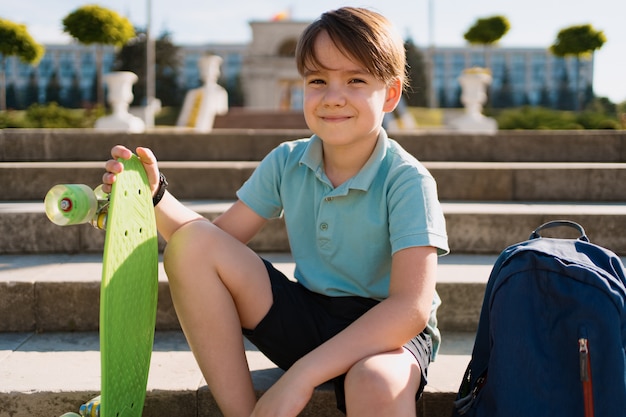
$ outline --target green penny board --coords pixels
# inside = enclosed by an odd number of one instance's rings
[[[158,249],[156,225],[150,190],[145,171],[139,159],[134,154],[130,160],[120,160],[124,165],[124,170],[117,177],[110,194],[103,258],[100,309],[101,389],[100,417],[138,417],[142,415],[154,337],[158,288]]]

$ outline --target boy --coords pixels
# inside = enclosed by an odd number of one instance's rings
[[[296,51],[297,68],[304,78],[304,114],[313,137],[280,144],[264,160],[238,193],[236,203],[212,223],[186,208],[164,189],[154,155],[144,147],[137,150],[151,181],[159,232],[169,242],[163,258],[173,299],[183,331],[217,403],[225,416],[295,416],[305,407],[316,386],[333,379],[339,408],[351,416],[415,416],[415,401],[424,388],[427,367],[438,343],[438,332],[433,324],[437,257],[448,252],[444,217],[438,200],[435,181],[424,167],[387,136],[381,125],[384,114],[393,111],[401,97],[405,81],[405,59],[403,43],[383,16],[365,9],[347,7],[325,13],[304,31]],[[297,283],[289,280],[245,245],[271,217],[284,216],[296,269]],[[242,332],[286,373],[256,402],[242,342]],[[123,167],[113,159],[130,157],[130,150],[120,146],[114,148],[103,179],[107,190]]]

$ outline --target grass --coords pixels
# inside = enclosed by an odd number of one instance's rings
[[[441,127],[443,124],[443,111],[440,109],[425,108],[417,107],[409,107],[408,109],[409,111],[416,121],[418,127]]]

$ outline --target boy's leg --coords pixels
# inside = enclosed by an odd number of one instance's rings
[[[347,416],[383,416],[416,417],[416,394],[422,382],[422,371],[414,355],[402,348],[395,351],[372,356],[364,359],[355,364],[348,372],[345,379],[345,395]]]
[[[242,327],[254,329],[272,306],[272,291],[267,271],[261,259],[246,246],[209,222],[197,221],[185,225],[171,237],[164,255],[164,262],[170,285],[171,293],[180,323],[202,372],[224,416],[250,415],[254,407],[256,400],[243,346]]]

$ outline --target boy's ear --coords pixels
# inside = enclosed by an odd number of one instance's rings
[[[401,98],[402,94],[402,82],[398,79],[396,79],[391,82],[387,88],[387,92],[384,106],[383,111],[387,113],[391,112],[395,109],[399,102]]]

